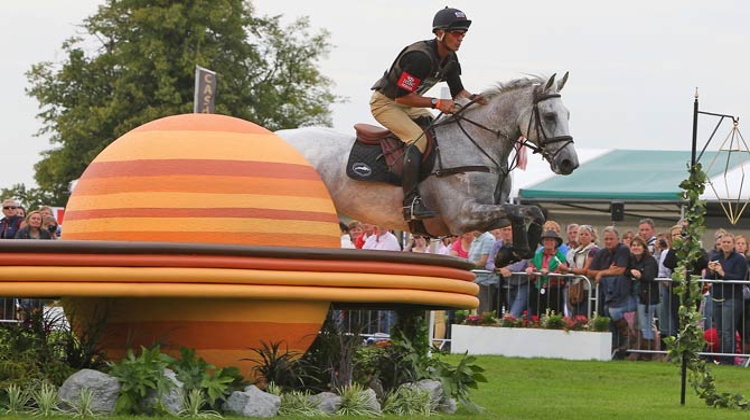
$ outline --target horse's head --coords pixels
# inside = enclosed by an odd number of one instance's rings
[[[572,173],[579,165],[577,154],[573,145],[573,138],[570,134],[568,125],[569,111],[564,105],[559,92],[564,86],[568,78],[567,72],[560,81],[556,82],[554,73],[544,85],[536,85],[532,89],[531,105],[526,112],[522,112],[519,116],[519,125],[523,136],[535,145],[536,149],[550,164],[551,169],[556,173],[566,175]]]

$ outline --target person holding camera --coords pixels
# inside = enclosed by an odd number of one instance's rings
[[[719,252],[712,253],[708,266],[709,277],[712,281],[711,292],[711,298],[713,305],[712,314],[720,345],[720,353],[734,354],[736,347],[736,334],[741,324],[743,309],[742,283],[725,283],[725,281],[738,280],[745,280],[747,275],[748,267],[745,257],[735,251],[735,237],[730,233],[724,233],[720,239]],[[718,359],[721,364],[734,364],[734,356],[723,356]]]

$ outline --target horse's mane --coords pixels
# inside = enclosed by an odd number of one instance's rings
[[[481,93],[486,97],[490,97],[500,95],[507,92],[545,83],[548,78],[542,75],[529,75],[525,77],[511,80],[507,82],[498,82],[495,86],[488,89]]]
[[[494,86],[485,90],[481,93],[488,101],[494,97],[499,96],[507,92],[525,88],[532,86],[544,84],[548,78],[548,77],[541,75],[535,75],[531,74],[524,77],[515,79],[505,82],[499,82]],[[456,102],[463,106],[470,101],[467,99],[461,99]]]

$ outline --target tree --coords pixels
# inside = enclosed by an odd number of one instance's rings
[[[36,210],[43,206],[47,206],[54,202],[54,198],[49,194],[37,188],[28,188],[23,184],[15,184],[9,188],[4,188],[0,190],[0,196],[4,199],[12,198],[17,200],[27,211]]]
[[[60,65],[47,62],[35,64],[26,75],[30,83],[27,94],[37,99],[41,110],[38,116],[44,123],[38,134],[49,134],[56,147],[43,153],[43,159],[35,165],[35,178],[41,189],[53,197],[53,204],[63,205],[67,199],[69,182],[78,178],[97,154],[113,141],[135,127],[164,116],[192,112],[195,64],[217,72],[216,112],[252,121],[272,130],[308,125],[331,125],[329,105],[339,99],[330,92],[332,81],[321,74],[315,65],[330,49],[326,30],[311,36],[308,19],[300,19],[285,27],[280,23],[280,17],[256,17],[251,4],[241,0],[108,0],[82,26],[88,37],[73,37],[61,45],[66,57]],[[93,53],[87,54],[92,43],[97,47]]]

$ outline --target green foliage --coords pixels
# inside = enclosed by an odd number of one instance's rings
[[[482,324],[485,325],[490,325],[497,324],[498,322],[496,311],[490,311],[488,312],[483,312],[482,315]]]
[[[16,384],[11,384],[5,389],[7,398],[7,402],[0,411],[0,413],[7,415],[18,415],[27,411],[29,402],[31,401],[31,395],[25,390]]]
[[[204,392],[200,389],[193,388],[184,394],[183,399],[182,408],[177,415],[181,417],[198,418],[222,418],[221,414],[214,410],[203,410],[204,406],[208,405],[208,401],[205,397]]]
[[[282,342],[272,343],[269,344],[261,340],[262,347],[250,349],[260,357],[253,369],[257,376],[263,383],[267,384],[272,382],[284,389],[294,389],[305,386],[305,381],[315,379],[308,375],[308,369],[304,366],[306,362],[299,358],[302,354],[297,351],[290,351],[287,346],[285,350],[281,350]],[[248,357],[240,360],[248,360],[255,361],[255,359],[249,358]]]
[[[96,414],[93,409],[94,398],[94,392],[88,388],[83,388],[79,394],[77,401],[65,401],[71,408],[67,411],[75,418],[83,418],[94,417]]]
[[[284,416],[317,417],[325,417],[326,413],[319,409],[316,401],[312,400],[310,392],[294,391],[281,395],[281,405],[279,411],[279,415]]]
[[[308,19],[300,19],[287,26],[282,25],[279,17],[260,17],[255,14],[251,3],[242,0],[174,2],[157,2],[142,0],[105,1],[80,27],[81,36],[68,39],[62,45],[63,60],[59,63],[43,62],[33,65],[26,75],[30,85],[25,92],[39,102],[40,134],[50,134],[50,140],[56,147],[43,153],[43,159],[35,165],[37,182],[43,192],[51,197],[47,203],[58,204],[67,202],[68,182],[80,177],[83,171],[96,155],[114,140],[135,127],[163,116],[193,112],[194,66],[199,65],[217,72],[216,112],[252,121],[272,130],[308,125],[330,125],[330,105],[339,99],[329,91],[333,83],[319,72],[317,65],[330,49],[328,32],[311,33]]]
[[[611,321],[610,317],[602,316],[595,314],[591,323],[590,324],[593,331],[600,332],[608,332],[610,328]]]
[[[58,392],[57,387],[47,382],[42,382],[39,387],[31,391],[31,399],[33,400],[35,407],[32,411],[35,416],[44,417],[54,416],[60,412],[58,405]]]
[[[679,328],[676,339],[672,337],[666,339],[670,357],[674,364],[681,365],[685,359],[688,370],[690,382],[696,393],[710,406],[743,409],[750,409],[750,401],[745,401],[742,395],[718,391],[715,380],[706,364],[699,356],[699,352],[703,350],[705,343],[701,327],[702,315],[697,311],[694,302],[701,297],[701,286],[696,280],[700,277],[690,274],[690,282],[685,275],[693,272],[694,266],[701,255],[700,239],[705,228],[705,204],[700,198],[705,189],[706,177],[700,164],[696,164],[689,172],[689,178],[679,185],[683,190],[683,197],[687,202],[687,211],[685,215],[686,225],[683,229],[682,238],[676,241],[678,264],[671,277],[675,285],[672,291],[680,296],[680,307],[678,312]]]
[[[343,325],[334,321],[331,310],[311,346],[302,358],[304,373],[308,379],[305,384],[306,389],[314,391],[325,391],[342,387],[352,383],[353,375],[355,352],[362,346],[363,342],[361,335],[365,330],[366,326],[364,322],[360,322],[357,317],[352,317],[350,332],[345,331]]]
[[[566,328],[566,324],[563,314],[558,314],[553,311],[548,311],[546,314],[542,316],[542,320],[541,320],[543,328],[548,329],[552,329],[561,330]]]
[[[159,345],[149,350],[142,345],[139,354],[135,355],[132,349],[128,349],[126,356],[119,364],[110,363],[110,375],[118,379],[121,385],[120,394],[116,403],[115,412],[123,414],[138,414],[143,413],[143,409],[138,403],[146,397],[149,390],[155,390],[159,396],[168,391],[173,384],[164,375],[164,370],[176,361],[171,357],[161,352]],[[161,398],[156,398],[159,403]]]
[[[370,396],[364,392],[364,388],[360,385],[355,383],[339,390],[339,394],[341,398],[341,402],[336,412],[336,415],[341,416],[355,416],[378,417],[380,414],[373,405],[373,402]]]
[[[468,310],[456,310],[455,313],[455,323],[458,324],[462,324],[465,322],[466,318],[470,313],[470,311]]]
[[[42,310],[24,314],[24,319],[19,323],[0,325],[0,387],[7,387],[10,383],[24,384],[37,380],[44,380],[59,385],[75,371],[85,367],[95,369],[102,367],[101,353],[98,346],[99,335],[92,333],[91,329],[80,328],[81,338],[79,338],[70,326],[64,323],[62,319],[53,317],[44,317]],[[72,316],[70,325],[76,325]]]
[[[478,389],[478,384],[487,382],[487,378],[481,373],[485,370],[476,363],[477,358],[473,356],[469,356],[467,351],[459,361],[457,365],[452,365],[440,359],[436,359],[435,369],[437,375],[441,381],[444,392],[450,397],[454,398],[467,409],[472,412],[481,412],[482,409],[470,400],[470,389]]]
[[[233,391],[241,388],[244,382],[238,368],[232,367],[227,367],[218,369],[213,365],[208,363],[202,358],[196,358],[196,350],[180,347],[180,358],[173,363],[170,367],[175,371],[177,379],[182,382],[187,393],[193,390],[201,391],[201,396],[205,391],[205,396],[209,405],[214,408],[218,408],[219,403],[226,400],[227,395]]]
[[[0,189],[0,198],[4,199],[9,198],[14,198],[18,200],[23,207],[27,209],[27,211],[37,209],[43,206],[64,206],[66,202],[57,201],[53,195],[39,188],[28,188],[23,184],[15,184],[11,186],[12,187]]]
[[[417,353],[419,357],[426,358],[430,348],[430,340],[428,334],[428,324],[426,319],[424,310],[414,309],[402,309],[396,311],[397,317],[396,323],[391,330],[391,339],[397,347],[403,342],[411,346],[411,350]]]
[[[434,412],[435,408],[432,403],[432,397],[429,391],[413,386],[400,386],[398,389],[388,395],[383,404],[382,410],[383,414],[403,416],[429,416]]]

